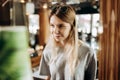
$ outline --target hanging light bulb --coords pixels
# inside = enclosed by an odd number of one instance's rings
[[[20,0],[21,3],[25,3],[25,0]]]
[[[45,9],[48,7],[46,3],[43,5],[44,10]]]

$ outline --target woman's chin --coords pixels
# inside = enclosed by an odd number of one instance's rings
[[[57,42],[61,42],[61,40],[57,38],[55,38],[56,43]]]
[[[56,42],[60,42],[60,40],[59,39],[55,39]]]

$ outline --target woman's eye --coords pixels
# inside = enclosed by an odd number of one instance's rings
[[[59,25],[59,28],[65,28],[65,26],[63,25]]]
[[[51,28],[54,28],[54,25],[50,25]]]

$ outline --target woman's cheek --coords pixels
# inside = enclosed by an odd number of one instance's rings
[[[50,32],[53,33],[53,28],[50,28]]]

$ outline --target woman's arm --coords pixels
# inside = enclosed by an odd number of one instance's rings
[[[50,72],[48,62],[49,64],[49,59],[47,54],[46,51],[44,51],[40,62],[39,73],[40,75],[49,76],[50,76]]]
[[[88,66],[85,72],[85,80],[95,80],[96,76],[97,68],[97,62],[96,55],[94,53],[91,58],[88,60],[90,60],[88,64]]]

